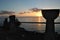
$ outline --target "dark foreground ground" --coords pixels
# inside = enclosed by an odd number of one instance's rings
[[[44,36],[45,38],[44,33],[40,33],[32,31],[27,31],[23,28],[16,28],[16,30],[15,31],[7,30],[3,28],[0,28],[0,40],[44,40]],[[60,40],[60,34],[56,34],[56,39],[59,40]]]
[[[3,23],[3,25],[4,26],[0,27],[0,40],[44,40],[45,38],[45,33],[40,33],[33,31],[28,31],[23,28],[19,27],[21,24],[22,23],[18,21],[15,17],[15,15],[11,15],[13,16],[9,16],[9,22],[7,18],[6,17]],[[57,32],[53,34],[56,34],[53,36],[57,36],[55,38],[56,40],[60,40],[60,34],[58,34]],[[50,35],[48,38],[52,38]]]

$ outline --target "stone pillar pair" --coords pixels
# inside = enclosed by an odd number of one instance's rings
[[[15,32],[16,30],[16,26],[19,26],[17,25],[19,21],[17,20],[16,19],[15,15],[11,15],[10,17],[9,15],[9,23],[7,18],[6,18],[3,25],[5,31],[6,30],[7,30],[11,32]]]

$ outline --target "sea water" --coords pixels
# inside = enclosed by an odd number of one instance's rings
[[[28,31],[32,31],[41,32],[45,32],[46,24],[33,23],[21,23],[20,27],[21,27]],[[46,22],[46,20],[42,17],[15,17],[21,22]],[[7,18],[9,17],[6,17],[2,16],[4,17],[0,16],[0,26],[4,25],[3,24],[4,19]],[[60,24],[55,24],[55,30],[56,32],[60,32]],[[59,22],[60,21],[60,17],[58,17],[55,21],[55,22]]]

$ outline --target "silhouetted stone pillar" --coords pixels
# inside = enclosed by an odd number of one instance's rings
[[[4,30],[9,30],[9,27],[7,18],[6,17],[3,23],[3,26]]]
[[[54,25],[54,20],[58,17],[59,13],[59,9],[44,9],[43,11],[42,9],[42,14],[43,16],[46,20],[46,27],[45,34],[45,38],[43,39],[48,40],[57,40],[54,38],[56,38]]]
[[[15,20],[15,15],[11,15],[10,17],[9,15],[9,22],[10,30],[11,32],[15,32],[16,31]]]

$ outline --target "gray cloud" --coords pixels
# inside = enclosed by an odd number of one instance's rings
[[[32,9],[28,9],[34,12],[37,12],[41,10],[37,8],[30,8]]]
[[[2,11],[1,10],[0,15],[5,14],[11,14],[16,12],[8,11]]]

